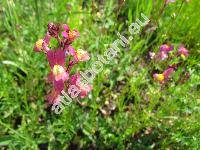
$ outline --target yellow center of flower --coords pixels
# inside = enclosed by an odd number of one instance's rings
[[[61,74],[65,72],[65,70],[62,66],[58,65],[54,65],[53,69],[53,73],[55,76]]]
[[[184,61],[186,58],[184,54],[181,54],[181,57]]]
[[[157,74],[157,80],[159,81],[163,81],[164,79],[164,75],[162,74]]]
[[[42,49],[43,40],[41,39],[36,42],[36,46],[38,49]]]

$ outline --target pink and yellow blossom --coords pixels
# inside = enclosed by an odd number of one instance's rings
[[[187,58],[189,54],[188,50],[183,46],[185,45],[180,45],[178,51],[179,55],[184,59],[186,59]]]

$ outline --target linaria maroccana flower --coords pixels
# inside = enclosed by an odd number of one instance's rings
[[[90,57],[87,51],[81,50],[83,49],[73,50],[75,49],[71,46],[69,46],[66,51],[66,53],[74,57],[74,59],[76,62],[83,61],[87,61],[91,58]]]
[[[66,70],[65,65],[65,53],[64,51],[59,49],[60,50],[52,51],[48,51],[47,54],[47,58],[49,62],[51,70],[51,72],[49,76],[49,80],[52,82],[53,82],[55,90],[57,90],[61,92],[63,90],[64,86],[64,82],[69,78],[69,74]]]
[[[64,24],[63,27],[64,31],[62,32],[62,36],[67,40],[63,43],[66,45],[68,45],[72,43],[76,38],[80,36],[79,32],[77,32],[79,31],[75,29],[73,30],[69,30],[71,29],[67,26],[69,25]]]
[[[174,48],[174,46],[165,44],[164,44],[160,46],[160,50],[162,53],[162,51],[166,53],[167,53],[173,50]]]
[[[45,39],[40,39],[35,43],[34,47],[34,51],[38,52],[42,52],[40,51],[46,52],[50,50],[48,47],[50,42],[50,38],[51,38],[48,32],[45,37],[43,38]]]
[[[70,81],[71,85],[75,85],[80,91],[80,96],[81,98],[85,98],[87,96],[88,92],[90,92],[92,90],[92,86],[88,84],[85,84],[81,82],[81,77],[79,73],[77,73],[73,75],[72,76]]]
[[[174,49],[175,48],[171,45],[164,44],[160,46],[160,50],[158,55],[161,60],[163,60],[167,58],[168,58],[168,53]]]
[[[168,80],[170,75],[174,72],[174,69],[170,67],[169,68],[162,73],[163,74],[159,74],[157,73],[153,74],[154,79],[159,82],[162,83],[164,83]]]
[[[174,72],[174,68],[169,67],[168,69],[163,72],[163,75],[165,79],[166,81],[173,72]]]
[[[189,53],[188,50],[183,46],[185,45],[180,45],[178,49],[178,52],[180,56],[184,59],[187,57],[188,57]]]

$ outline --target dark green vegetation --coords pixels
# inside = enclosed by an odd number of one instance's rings
[[[96,149],[175,149],[200,149],[200,98],[199,94],[200,84],[199,67],[200,29],[200,0],[192,0],[188,3],[179,0],[175,3],[170,3],[162,12],[163,0],[128,0],[117,3],[112,0],[100,0],[96,1],[84,0],[41,0],[0,0],[0,7],[0,101],[0,148],[5,149],[67,149],[71,148]],[[82,36],[73,44],[76,49],[81,48],[90,52],[92,60],[79,66],[77,70],[86,70],[93,61],[97,60],[97,54],[102,54],[117,37],[116,31],[128,36],[128,26],[138,18],[141,12],[151,19],[151,23],[137,35],[126,49],[122,49],[120,55],[111,63],[104,67],[104,71],[96,76],[93,86],[93,90],[87,99],[83,100],[88,106],[81,106],[74,102],[59,115],[54,114],[45,104],[45,96],[50,88],[45,80],[49,70],[45,55],[33,52],[34,43],[45,35],[47,22],[67,23],[72,28],[77,28]],[[162,43],[171,43],[177,46],[182,42],[191,53],[174,74],[168,83],[161,85],[153,80],[152,75],[154,71],[161,72],[166,69],[166,65],[175,63],[176,59],[159,63],[153,62],[148,56],[149,50],[156,52]],[[190,75],[189,79],[184,78],[187,71]]]

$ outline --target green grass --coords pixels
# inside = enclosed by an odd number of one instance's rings
[[[0,149],[80,149],[137,149],[200,149],[200,141],[200,76],[199,72],[200,24],[200,1],[192,0],[188,3],[177,0],[178,2],[169,4],[158,19],[160,10],[163,5],[163,1],[143,0],[127,0],[124,4],[119,4],[112,0],[101,3],[97,1],[75,0],[68,1],[64,0],[21,0],[1,0],[0,5],[0,99]],[[49,70],[45,55],[33,52],[33,47],[36,40],[44,36],[48,22],[68,23],[71,28],[77,28],[81,35],[73,45],[76,49],[80,48],[89,51],[91,58],[89,62],[81,64],[75,69],[84,71],[89,68],[91,63],[97,60],[97,54],[102,54],[117,37],[116,31],[128,35],[128,26],[138,18],[141,12],[147,15],[151,20],[150,27],[157,27],[156,31],[140,32],[125,50],[122,47],[120,55],[108,65],[104,66],[103,72],[99,73],[93,84],[93,91],[83,101],[87,103],[87,107],[81,107],[75,102],[65,109],[61,115],[57,115],[45,106],[45,96],[51,88],[45,81]],[[157,63],[147,58],[149,50],[157,52],[160,45],[166,42],[171,43],[177,47],[181,42],[189,49],[190,55],[173,75],[171,80],[166,85],[161,85],[155,82],[152,77],[152,72],[156,70],[162,72],[170,62]],[[186,71],[190,73],[190,78],[183,83],[180,82]],[[67,10],[67,4],[72,6]]]

